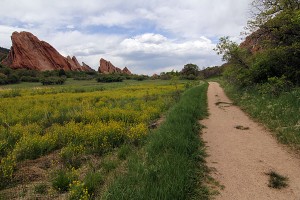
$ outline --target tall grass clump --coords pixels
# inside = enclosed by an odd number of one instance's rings
[[[207,96],[206,98],[207,84],[203,84],[188,90],[184,93],[179,102],[169,111],[166,121],[148,137],[145,146],[138,155],[133,155],[129,158],[128,165],[128,171],[122,176],[118,178],[110,187],[104,196],[104,199],[183,199],[190,199],[194,198],[201,199],[209,199],[209,191],[203,183],[207,170],[204,159],[205,158],[204,145],[199,136],[200,127],[197,121],[207,115]]]

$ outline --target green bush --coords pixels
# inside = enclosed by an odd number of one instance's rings
[[[61,85],[65,83],[66,79],[66,77],[46,77],[42,79],[41,82],[43,85]]]
[[[34,186],[34,192],[37,194],[47,194],[47,190],[48,186],[44,183],[40,183],[40,184]]]
[[[120,147],[118,151],[118,155],[117,153],[119,159],[124,160],[126,159],[128,155],[131,151],[131,147],[128,145],[124,145]]]
[[[123,77],[119,75],[115,74],[110,74],[106,75],[102,74],[104,75],[99,75],[97,78],[97,82],[102,82],[106,83],[113,82],[121,82],[123,81]]]
[[[2,85],[7,84],[8,80],[7,79],[7,75],[6,75],[2,73],[0,73],[0,85]]]
[[[40,80],[40,78],[38,77],[27,76],[23,76],[20,78],[21,82],[39,82]]]
[[[88,190],[85,186],[84,183],[83,183],[79,181],[73,181],[70,185],[70,190],[69,199],[72,200],[88,200],[92,197],[91,196],[88,192]]]
[[[87,189],[89,194],[94,194],[99,187],[103,182],[103,177],[100,172],[95,172],[91,171],[87,173],[84,179],[84,185],[85,185]]]
[[[82,156],[84,152],[84,148],[83,145],[78,145],[70,144],[62,149],[61,148],[60,156],[63,163],[64,164],[69,167],[79,168],[81,164],[81,162]]]
[[[286,91],[291,88],[292,83],[290,81],[286,80],[286,77],[284,76],[280,77],[282,78],[274,77],[268,78],[268,80],[267,82],[260,85],[259,88],[259,92],[262,94],[267,94],[275,96],[277,96],[281,93],[285,91]]]
[[[65,192],[69,190],[70,184],[77,180],[78,178],[77,172],[75,170],[71,170],[62,169],[55,171],[52,175],[52,184],[53,188],[60,192]]]

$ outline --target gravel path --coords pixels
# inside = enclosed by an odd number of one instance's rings
[[[212,175],[219,183],[225,187],[216,198],[222,200],[244,200],[242,199],[261,200],[267,199],[274,200],[300,200],[300,159],[291,153],[287,152],[286,148],[279,144],[264,127],[253,121],[242,111],[238,107],[231,105],[231,102],[220,87],[218,83],[211,82],[208,91],[208,102],[210,117],[200,122],[206,127],[203,131],[203,138],[207,145],[207,152],[210,156],[207,158],[208,166],[212,168]],[[288,183],[288,187],[283,189],[275,189],[268,187],[269,176],[265,174],[272,170],[289,178]]]

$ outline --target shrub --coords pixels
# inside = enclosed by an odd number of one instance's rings
[[[0,85],[2,85],[7,84],[8,80],[7,79],[7,75],[6,75],[2,73],[0,73]]]
[[[23,82],[39,82],[40,80],[40,78],[38,77],[27,76],[23,76],[19,79]]]
[[[15,74],[10,74],[7,79],[9,81],[7,82],[11,84],[15,83],[19,83],[20,81],[19,77]]]
[[[89,200],[91,196],[88,192],[88,190],[85,186],[84,183],[83,183],[79,181],[73,181],[70,185],[70,194],[69,199],[72,200],[79,200],[77,199],[84,200]]]
[[[77,146],[73,144],[69,144],[69,145],[65,147],[61,150],[60,155],[61,158],[63,163],[67,166],[78,168],[80,167],[81,163],[81,159],[83,152],[84,154],[84,149],[83,145],[79,145]]]
[[[75,170],[74,169],[70,170],[62,169],[56,171],[55,171],[52,176],[53,176],[52,183],[53,188],[60,192],[64,192],[68,191],[69,188],[71,183],[79,178]]]
[[[131,151],[131,147],[128,145],[124,145],[120,147],[118,151],[118,158],[122,160],[125,160],[130,152]]]
[[[111,75],[99,75],[97,78],[97,82],[109,82],[107,83],[112,82],[121,82],[123,81],[123,77],[119,75],[113,74],[109,74]]]
[[[65,83],[66,79],[66,77],[45,77],[47,78],[43,78],[41,81],[42,84],[45,85],[61,85]]]
[[[284,91],[287,91],[290,87],[293,84],[289,81],[285,79],[287,78],[284,76],[280,77],[282,78],[274,77],[268,78],[268,81],[265,83],[259,86],[259,92],[262,94],[267,94],[275,96],[277,96]]]
[[[34,186],[34,192],[37,194],[47,194],[47,187],[48,187],[45,183],[41,183],[39,184]]]
[[[92,171],[87,173],[84,179],[84,183],[86,187],[87,191],[88,189],[89,194],[93,194],[95,193],[97,188],[99,188],[99,184],[100,186],[103,182],[103,177],[100,172],[94,172]]]

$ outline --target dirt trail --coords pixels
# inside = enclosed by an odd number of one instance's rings
[[[218,83],[211,82],[208,91],[208,102],[210,117],[200,122],[207,127],[204,131],[203,136],[204,141],[207,142],[207,152],[209,156],[207,159],[208,164],[213,170],[212,175],[220,184],[226,186],[215,199],[228,200],[241,200],[245,199],[258,200],[263,200],[267,199],[274,200],[300,200],[300,160],[293,155],[287,152],[284,147],[277,142],[265,128],[253,121],[237,107],[232,105],[230,100],[226,96]],[[272,170],[289,178],[288,187],[280,190],[268,187],[269,176],[265,175]],[[240,125],[239,129],[235,128]]]

